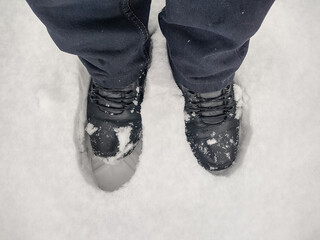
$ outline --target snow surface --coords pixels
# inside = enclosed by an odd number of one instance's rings
[[[86,180],[79,156],[82,150],[79,144],[84,133],[84,124],[79,115],[83,102],[80,97],[85,91],[79,82],[88,84],[88,77],[76,57],[60,52],[50,39],[45,28],[33,14],[25,2],[14,0],[9,3],[0,0],[0,67],[0,140],[0,240],[47,240],[154,239],[248,240],[262,239],[311,240],[320,238],[320,160],[320,121],[319,100],[320,84],[319,77],[320,3],[315,0],[282,0],[276,2],[258,34],[252,40],[248,55],[236,78],[239,85],[243,88],[242,143],[238,162],[227,172],[218,176],[210,175],[198,165],[185,139],[184,126],[183,98],[172,77],[167,59],[164,40],[157,25],[157,15],[164,3],[159,0],[153,2],[150,23],[154,46],[152,66],[148,74],[145,98],[142,108],[143,122],[143,151],[137,171],[129,183],[118,191],[110,193],[103,192]]]

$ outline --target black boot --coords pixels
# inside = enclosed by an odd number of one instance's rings
[[[138,143],[142,134],[142,123],[140,114],[143,97],[145,78],[145,74],[141,75],[140,79],[126,87],[119,89],[112,89],[104,88],[96,84],[93,80],[91,81],[88,95],[87,110],[87,117],[88,123],[86,130],[89,135],[92,148],[94,155],[103,158],[104,163],[115,164],[117,163],[123,158],[130,154]]]
[[[236,158],[239,139],[239,125],[240,123],[236,116],[236,103],[234,97],[233,85],[230,85],[222,90],[208,93],[196,93],[189,90],[182,86],[180,86],[181,89],[185,98],[185,118],[186,136],[192,150],[200,165],[210,172],[222,170],[227,168],[232,165]]]

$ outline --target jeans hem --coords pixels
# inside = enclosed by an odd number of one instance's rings
[[[100,75],[102,76],[96,76],[92,77],[92,80],[98,85],[104,88],[122,88],[127,87],[127,86],[141,78],[142,78],[142,76],[146,75],[148,70],[148,64],[146,67],[141,69],[137,71],[133,71],[129,74],[123,75],[117,77],[113,77],[111,78],[106,76]]]
[[[175,82],[178,84],[176,85],[181,85],[190,90],[199,93],[206,93],[211,92],[218,91],[224,88],[232,83],[234,79],[234,73],[233,75],[226,79],[221,82],[215,82],[214,80],[210,82],[202,83],[193,83],[183,80],[179,79],[175,77]]]
[[[230,76],[224,79],[219,81],[214,79],[206,80],[205,82],[193,81],[187,80],[175,67],[173,63],[170,58],[169,53],[168,55],[169,61],[172,71],[174,79],[177,85],[179,86],[181,85],[190,90],[199,93],[205,93],[212,92],[220,90],[224,88],[233,82],[235,74],[234,73]]]

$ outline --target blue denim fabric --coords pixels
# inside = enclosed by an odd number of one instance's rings
[[[166,6],[159,15],[159,20],[162,31],[167,40],[167,45],[169,60],[176,82],[193,91],[203,93],[222,89],[231,83],[234,77],[235,72],[240,66],[248,50],[249,40],[256,32],[259,28],[274,0],[166,0]]]
[[[167,40],[168,55],[176,82],[196,92],[208,92],[221,89],[232,82],[235,72],[240,66],[247,52],[249,40],[259,28],[274,0],[166,0],[166,6],[159,15],[159,22],[162,31]],[[149,52],[150,38],[147,28],[151,0],[27,0],[34,12],[46,26],[50,35],[59,48],[63,51],[77,55],[86,67],[95,81],[101,86],[114,88],[123,87],[137,80],[141,72],[146,70],[149,62]]]
[[[148,31],[148,24],[149,12],[151,0],[26,0],[34,12],[45,25],[49,33],[53,40],[60,49],[65,52],[77,55],[85,66],[95,82],[102,86],[112,88],[122,88],[137,80],[142,72],[146,69],[149,62],[149,51],[150,37]]]

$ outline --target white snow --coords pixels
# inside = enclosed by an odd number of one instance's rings
[[[133,143],[130,142],[130,137],[132,129],[133,128],[129,126],[127,127],[122,127],[115,129],[115,131],[119,141],[118,151],[116,155],[111,157],[105,158],[102,160],[107,164],[114,165],[119,163],[119,160],[134,147]]]
[[[242,114],[242,108],[244,104],[243,93],[243,92],[240,86],[236,84],[234,84],[234,95],[236,103],[236,114],[235,118],[238,119],[240,119]]]
[[[207,144],[210,145],[216,144],[217,142],[215,138],[213,138],[208,140],[207,139]]]
[[[111,157],[106,157],[108,158],[101,157],[94,155],[92,157],[92,161],[98,162],[101,161],[108,165],[116,165],[120,163],[120,160],[122,160],[125,154],[132,150],[135,145],[131,144],[133,143],[129,143],[125,145],[124,146],[121,150],[122,151],[118,151],[116,155]]]
[[[93,155],[92,157],[95,162],[103,161],[106,164],[111,165],[115,165],[119,164],[121,159],[123,158],[125,154],[132,150],[135,145],[131,142],[130,141],[130,137],[132,129],[132,128],[133,127],[130,126],[126,127],[122,127],[115,129],[115,131],[119,141],[118,151],[115,156],[109,157],[106,158]]]
[[[122,127],[115,129],[115,131],[119,141],[119,151],[120,153],[124,151],[126,146],[128,145],[130,141],[130,137],[132,129],[132,127],[130,126],[126,127]]]
[[[107,164],[113,165],[118,163],[120,159],[122,159],[125,154],[129,152],[129,151],[133,149],[134,145],[132,143],[128,143],[130,144],[125,145],[125,147],[114,156],[106,158],[105,160],[104,158],[104,162]]]
[[[190,121],[190,115],[186,112],[184,112],[184,119],[186,122]]]
[[[91,135],[97,131],[98,129],[98,127],[95,127],[92,123],[88,123],[85,129],[86,132],[90,135]]]
[[[172,77],[165,48],[165,42],[157,23],[157,15],[165,1],[153,1],[150,21],[153,43],[153,54],[152,65],[147,77],[146,93],[142,106],[143,128],[143,149],[139,165],[133,178],[119,191],[107,193],[100,190],[82,174],[85,168],[79,157],[85,150],[82,145],[85,125],[85,114],[79,110],[85,102],[80,97],[86,94],[89,78],[76,57],[60,52],[50,38],[45,28],[33,14],[24,1],[0,1],[0,80],[0,240],[44,239],[53,240],[145,239],[160,240],[182,239],[221,240],[279,239],[284,240],[319,239],[320,205],[320,160],[320,113],[319,109],[320,76],[320,29],[318,25],[320,18],[319,1],[282,0],[276,2],[257,35],[252,39],[246,60],[236,75],[236,81],[243,91],[241,146],[238,161],[230,170],[218,176],[214,176],[204,171],[197,163],[186,140],[184,126],[183,97]]]

